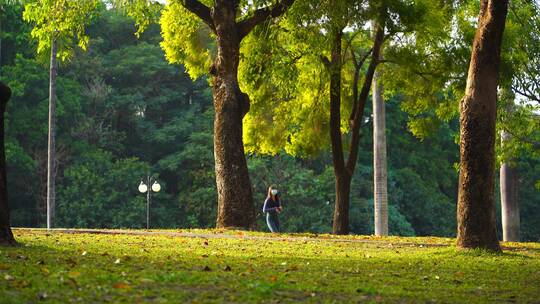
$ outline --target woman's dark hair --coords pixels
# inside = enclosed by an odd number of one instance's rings
[[[272,190],[276,188],[275,186],[271,185],[270,185],[268,189],[267,196],[268,197],[272,198],[272,196],[274,200],[279,200],[279,196],[276,194],[274,197],[271,193]]]

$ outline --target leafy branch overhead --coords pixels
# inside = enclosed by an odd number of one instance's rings
[[[165,51],[167,60],[172,63],[185,65],[190,76],[195,79],[207,74],[216,54],[214,41],[216,33],[216,27],[213,12],[214,1],[182,0],[168,1],[164,8],[158,1],[144,0],[111,0],[115,6],[126,11],[128,15],[134,19],[138,28],[136,35],[140,35],[152,22],[160,22],[164,41],[161,44]],[[283,0],[281,1],[236,1],[237,9],[236,24],[239,37],[241,39],[248,35],[254,27],[270,18],[275,18],[281,15],[293,4],[295,0]]]
[[[24,20],[34,24],[31,34],[38,42],[37,53],[45,53],[50,51],[52,41],[56,41],[59,47],[58,55],[61,60],[66,60],[73,52],[73,47],[75,44],[84,49],[88,47],[89,37],[86,35],[85,28],[96,15],[99,7],[104,4],[98,0],[80,0],[76,1],[68,0],[31,0],[26,3],[23,15]]]

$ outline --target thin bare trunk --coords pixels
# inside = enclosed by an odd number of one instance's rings
[[[388,235],[388,206],[387,183],[387,152],[386,145],[385,122],[385,104],[383,98],[383,87],[379,77],[379,73],[375,71],[372,85],[373,107],[373,150],[374,172],[374,221],[375,235],[380,236],[384,236]]]
[[[507,12],[508,0],[482,0],[480,10],[478,26],[474,40],[466,87],[465,95],[460,104],[460,166],[457,217],[458,226],[457,245],[461,248],[482,248],[496,251],[500,251],[500,246],[497,238],[494,195],[495,153],[494,147],[495,139],[496,106],[501,44]]]
[[[55,159],[56,156],[55,151],[56,142],[55,138],[56,128],[55,123],[56,97],[57,58],[57,42],[53,39],[51,43],[50,74],[49,101],[49,112],[48,121],[49,125],[48,136],[48,154],[47,177],[47,228],[50,229],[53,225],[53,220],[55,212],[55,193],[55,177],[56,173],[55,166],[56,166]]]
[[[342,29],[336,29],[334,34],[330,61],[327,65],[330,75],[330,134],[334,173],[335,173],[335,185],[336,197],[333,221],[333,234],[347,234],[349,229],[349,199],[351,174],[346,170],[345,166],[341,130],[341,75]]]
[[[509,163],[506,162],[501,164],[500,173],[500,183],[501,205],[502,224],[503,232],[503,241],[515,242],[519,241],[520,222],[520,218],[518,196],[518,185],[517,170]],[[501,144],[504,146],[510,138],[510,134],[503,130],[501,133]]]
[[[7,86],[0,82],[0,245],[15,245],[16,243],[10,227],[10,213],[8,199],[6,170],[4,125],[4,115],[8,101],[11,95],[11,90]]]
[[[332,49],[331,60],[325,63],[330,72],[330,132],[335,179],[336,198],[333,222],[333,234],[349,234],[349,218],[350,190],[352,178],[355,168],[357,162],[360,136],[359,132],[374,73],[377,65],[380,51],[383,42],[384,34],[384,27],[377,27],[371,52],[371,61],[367,69],[362,87],[358,94],[358,77],[354,77],[356,81],[353,85],[354,96],[359,98],[353,104],[354,107],[350,121],[351,125],[351,136],[348,156],[346,162],[342,144],[341,121],[340,113],[341,111],[341,58],[342,54],[341,45],[341,40],[342,32],[339,30],[334,38]],[[358,73],[366,56],[363,60],[359,61],[354,60],[357,72]]]

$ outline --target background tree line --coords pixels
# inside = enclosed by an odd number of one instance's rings
[[[145,199],[135,190],[138,183],[146,173],[157,173],[164,189],[153,201],[151,217],[155,227],[213,227],[216,215],[216,196],[213,154],[213,127],[214,114],[210,89],[205,78],[192,82],[181,65],[168,65],[159,44],[162,40],[159,27],[153,24],[136,40],[133,23],[114,10],[107,10],[104,5],[87,30],[90,41],[87,52],[78,50],[69,62],[61,64],[58,80],[57,226],[78,227],[144,227]],[[387,117],[389,218],[390,234],[455,236],[458,149],[455,140],[458,129],[457,119],[453,116],[443,123],[429,117],[437,114],[418,110],[414,121],[404,110],[411,110],[405,91],[394,90],[387,94]],[[13,88],[14,96],[8,106],[6,138],[9,189],[13,226],[45,226],[46,177],[48,70],[45,59],[35,55],[36,44],[30,37],[31,27],[22,21],[22,5],[9,3],[2,14],[1,78]],[[255,153],[248,155],[248,166],[254,191],[255,206],[261,205],[268,184],[275,184],[282,190],[286,211],[283,215],[284,229],[290,231],[331,232],[333,205],[335,198],[334,179],[330,149],[324,148],[314,157],[292,157],[279,150],[275,156],[265,156]],[[350,209],[350,231],[359,234],[373,233],[372,152],[371,120],[367,120],[361,132],[358,163],[352,179]],[[519,186],[522,220],[522,240],[538,240],[540,233],[540,199],[534,185],[540,178],[540,162],[533,149],[523,149],[513,154],[515,166],[520,173]],[[421,141],[413,136],[406,125],[412,122],[430,132]],[[370,117],[370,103],[366,103],[365,117]]]

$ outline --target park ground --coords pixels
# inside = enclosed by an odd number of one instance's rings
[[[514,303],[540,303],[540,243],[503,243],[503,254],[495,254],[482,251],[460,251],[455,248],[453,239],[428,237],[414,238],[355,236],[338,237],[327,235],[293,234],[281,235],[235,231],[211,230],[125,231],[59,230],[14,229],[20,247],[0,247],[0,303],[102,303],[298,303]]]

